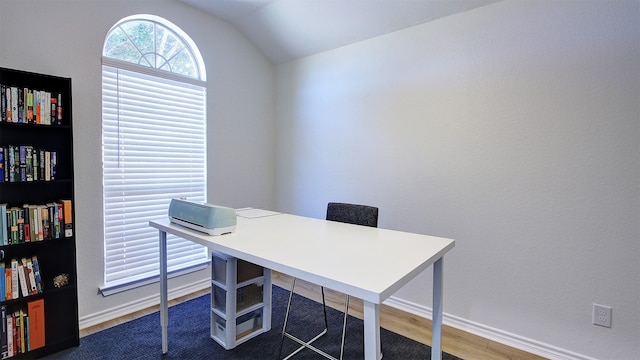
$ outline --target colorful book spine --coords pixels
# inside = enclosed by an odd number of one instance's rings
[[[0,355],[3,359],[8,357],[8,338],[7,309],[6,305],[0,305],[0,317],[1,325],[0,323],[2,333],[0,335]]]
[[[38,261],[37,256],[33,256],[31,260],[32,262],[33,270],[36,283],[37,292],[42,294],[43,290],[42,280],[40,272],[40,266]]]
[[[5,271],[6,271],[4,262],[0,262],[0,275],[1,273],[0,280],[0,289],[3,291],[0,291],[0,302],[2,302],[6,301],[6,293],[5,288],[6,290],[5,280],[6,282],[5,275]]]
[[[17,122],[20,123],[24,123],[24,89],[22,88],[17,88],[17,110],[18,108],[17,115]]]
[[[37,149],[29,145],[7,145],[0,148],[0,182],[21,182],[44,181],[54,181],[57,175],[58,155],[57,151]]]
[[[20,258],[20,260],[12,259],[9,264],[0,261],[0,283],[2,291],[0,291],[0,301],[10,300],[35,295],[43,292],[42,276],[40,270],[40,265],[36,256]]]
[[[0,319],[1,323],[0,344],[0,355],[2,359],[9,358],[32,351],[45,346],[46,329],[45,328],[45,308],[44,299],[38,299],[27,302],[26,306],[9,311],[8,305],[0,305]]]
[[[0,205],[0,245],[8,245],[8,232],[7,211],[7,205],[9,204],[4,203]]]
[[[29,291],[28,276],[26,272],[25,266],[23,266],[23,262],[21,261],[17,261],[18,275],[18,279],[20,291],[20,292],[23,298],[29,296]]]
[[[4,169],[4,147],[0,147],[0,182],[4,182],[5,178]]]
[[[72,200],[60,200],[57,202],[37,205],[31,204],[25,204],[21,207],[8,207],[8,204],[0,204],[0,246],[47,240],[53,240],[73,236],[73,221]]]
[[[4,288],[5,296],[6,300],[11,300],[13,299],[12,284],[12,269],[9,264],[9,266],[5,266],[5,290]]]
[[[11,298],[14,299],[18,299],[19,297],[19,281],[18,264],[16,259],[12,259],[11,262],[11,285],[12,283],[11,292]]]
[[[14,356],[14,329],[15,327],[13,315],[9,314],[7,314],[6,329],[7,327],[7,357],[11,357]]]
[[[45,346],[45,312],[44,299],[33,300],[27,303],[27,308],[29,323],[28,331],[29,337],[29,350],[34,350]]]
[[[19,116],[18,111],[18,88],[16,87],[11,87],[11,122],[16,123],[18,123]]]
[[[63,122],[63,117],[62,94],[60,93],[34,89],[25,87],[18,87],[5,84],[0,84],[0,122],[9,122],[30,124],[53,125],[61,125]]]
[[[4,84],[0,84],[0,122],[5,122],[7,121],[6,116],[6,112],[7,104],[6,99],[7,101],[5,90],[6,92],[6,88]]]
[[[73,237],[73,220],[72,201],[67,199],[67,200],[64,199],[59,201],[62,203],[63,212],[64,230],[64,237]]]

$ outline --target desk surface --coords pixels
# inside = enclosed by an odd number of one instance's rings
[[[161,230],[207,246],[212,250],[219,251],[289,275],[379,304],[405,284],[440,258],[456,244],[450,239],[370,227],[359,226],[286,214],[278,214],[264,217],[246,218],[238,216],[236,231],[232,234],[212,236],[171,223],[167,220],[150,221],[151,226]]]

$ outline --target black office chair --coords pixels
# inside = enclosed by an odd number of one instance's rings
[[[344,346],[349,303],[349,295],[346,295],[341,343],[340,350],[340,357],[336,358],[317,348],[310,344],[328,332],[328,326],[326,308],[326,304],[324,292],[324,287],[321,287],[322,300],[323,306],[325,329],[312,339],[306,342],[286,332],[286,330],[296,279],[294,278],[292,284],[285,317],[282,334],[281,341],[279,348],[278,359],[281,359],[282,353],[282,349],[285,337],[289,338],[301,345],[300,347],[283,359],[284,360],[288,359],[296,354],[305,348],[308,348],[325,357],[334,360],[342,360],[344,351]],[[377,227],[378,217],[378,208],[372,206],[330,202],[327,207],[326,221],[327,220],[372,227]]]

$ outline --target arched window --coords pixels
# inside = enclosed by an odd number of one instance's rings
[[[204,68],[202,60],[196,46],[187,35],[174,25],[163,19],[149,15],[140,15],[126,18],[117,23],[108,33],[103,50],[103,58],[115,59],[143,66],[161,70],[199,80],[205,80]]]
[[[206,83],[203,61],[196,46],[188,36],[173,24],[161,18],[149,15],[137,15],[122,19],[110,29],[105,40],[102,57],[103,194],[104,207],[105,261],[104,286],[100,287],[104,295],[157,280],[159,272],[158,255],[158,231],[148,226],[149,220],[166,218],[170,198],[186,198],[190,200],[204,202],[206,198]],[[207,248],[176,237],[168,237],[168,270],[173,273],[203,267],[208,259]]]

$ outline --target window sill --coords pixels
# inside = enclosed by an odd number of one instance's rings
[[[125,282],[120,282],[116,284],[102,285],[104,286],[99,287],[99,293],[105,297],[137,288],[160,282],[160,274],[148,277]],[[210,260],[207,260],[202,263],[197,264],[177,270],[171,271],[166,275],[169,279],[195,272],[203,270],[208,268]]]

